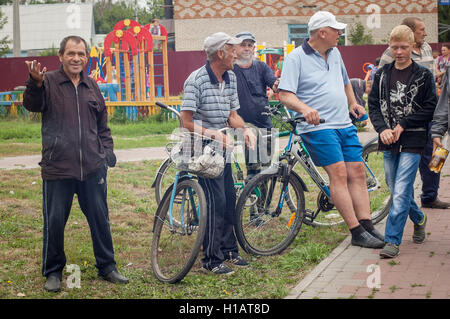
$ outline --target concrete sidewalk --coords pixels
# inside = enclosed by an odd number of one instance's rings
[[[411,299],[450,299],[450,210],[424,208],[423,212],[427,214],[426,239],[423,244],[414,244],[412,240],[413,224],[408,218],[406,225],[399,256],[393,259],[379,259],[380,248],[375,250],[356,247],[350,244],[350,235],[324,260],[291,291],[287,299],[309,299],[313,298],[332,299],[340,298]],[[441,173],[439,196],[443,201],[450,201],[450,164],[447,160]],[[419,173],[417,175],[415,187],[416,202],[420,205],[421,182]],[[386,218],[375,227],[384,234]]]
[[[167,154],[164,147],[152,147],[150,148],[140,148],[120,150],[115,150],[116,157],[118,162],[140,161],[147,160],[152,160],[163,159],[167,157]],[[0,158],[0,169],[26,169],[37,168],[41,167],[37,164],[41,161],[41,155],[33,155],[31,156],[22,156],[8,157]]]
[[[114,150],[118,162],[127,162],[149,160],[159,160],[167,158],[168,156],[164,147],[151,147],[147,148],[124,149]],[[41,159],[41,155],[34,155],[30,156],[0,157],[0,169],[23,169],[40,168],[38,164]],[[362,144],[367,141],[374,136],[375,132],[363,132],[358,134]],[[280,140],[280,147],[284,147],[289,139],[285,138]]]

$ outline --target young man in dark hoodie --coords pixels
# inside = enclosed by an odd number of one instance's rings
[[[369,115],[372,123],[379,136],[379,150],[383,152],[386,181],[393,197],[393,201],[389,211],[385,233],[385,245],[380,254],[380,258],[392,258],[398,256],[404,228],[408,215],[414,224],[413,242],[422,243],[425,238],[426,215],[419,209],[414,199],[413,188],[415,178],[421,156],[427,141],[427,127],[432,118],[437,101],[433,75],[430,70],[414,62],[411,58],[414,40],[414,35],[411,29],[403,24],[392,29],[389,43],[394,59],[392,63],[384,65],[376,74],[369,97]]]

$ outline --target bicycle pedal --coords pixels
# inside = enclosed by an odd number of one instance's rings
[[[302,222],[307,225],[312,225],[313,219],[313,211],[307,209],[304,213],[303,220]]]

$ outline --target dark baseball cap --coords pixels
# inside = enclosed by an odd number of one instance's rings
[[[256,40],[253,34],[247,31],[243,31],[245,32],[241,32],[235,35],[236,38],[241,39],[243,40],[241,41],[248,40],[252,40],[250,41],[256,42]]]

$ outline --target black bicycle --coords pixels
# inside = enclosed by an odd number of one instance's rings
[[[287,145],[276,163],[251,179],[243,189],[236,206],[235,225],[236,236],[242,248],[248,253],[255,255],[268,255],[279,254],[291,244],[300,230],[302,223],[314,226],[330,226],[343,224],[344,220],[335,207],[331,199],[328,181],[323,176],[312,160],[299,135],[296,131],[296,125],[305,119],[300,117],[294,118],[286,118],[277,106],[267,108],[267,113],[282,123],[287,124],[291,133]],[[392,200],[389,190],[384,180],[384,172],[382,154],[378,152],[377,137],[364,144],[362,154],[370,200],[372,221],[375,225],[386,216]]]

